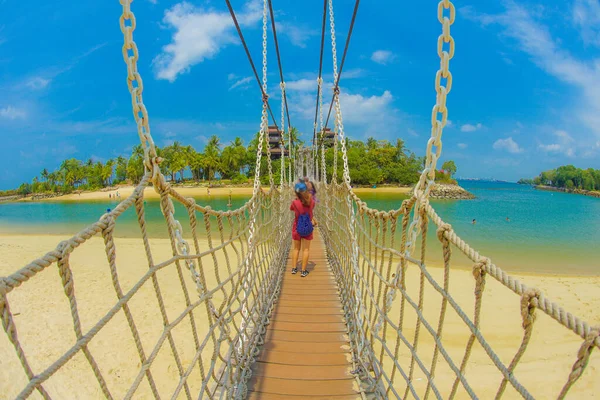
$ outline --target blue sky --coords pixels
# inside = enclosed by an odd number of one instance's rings
[[[600,0],[513,1],[513,0],[456,1],[457,17],[452,29],[457,51],[450,65],[454,80],[448,103],[450,124],[443,133],[443,159],[455,159],[459,176],[516,180],[565,163],[600,169]],[[3,142],[0,160],[0,190],[33,178],[43,167],[54,169],[66,157],[105,159],[127,154],[138,141],[126,81],[126,70],[121,51],[123,40],[119,27],[121,7],[117,0],[76,2],[63,0],[49,2],[0,0],[0,136]],[[202,148],[207,138],[216,133],[225,144],[238,135],[248,141],[260,124],[261,98],[242,47],[237,38],[224,1],[194,1],[136,0],[131,6],[138,19],[134,36],[140,50],[139,70],[145,82],[144,100],[149,112],[152,134],[157,144],[166,145],[175,140]],[[437,20],[437,1],[402,2],[385,0],[361,2],[341,87],[345,129],[350,138],[404,139],[409,149],[422,156],[430,133],[430,114],[435,101],[434,78],[439,65],[435,42],[442,29]],[[312,133],[322,7],[322,1],[273,0],[293,122],[308,139]],[[261,2],[232,0],[256,63],[261,64]],[[354,0],[334,0],[340,59],[351,16]],[[269,39],[269,91],[275,114],[279,115],[279,77],[271,35]],[[327,35],[323,77],[330,87],[332,80],[331,44]]]

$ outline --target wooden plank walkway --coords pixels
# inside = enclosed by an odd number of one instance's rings
[[[328,263],[322,238],[317,229],[314,235],[308,267],[309,275],[303,279],[299,274],[292,275],[291,252],[288,258],[287,269],[282,282],[282,289],[267,330],[266,340],[253,371],[249,387],[249,399],[298,399],[307,397],[321,399],[361,399],[353,374],[351,375],[352,366],[348,340],[336,283]]]

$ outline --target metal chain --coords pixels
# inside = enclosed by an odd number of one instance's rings
[[[124,36],[124,44],[122,48],[122,52],[125,63],[127,67],[127,83],[129,91],[131,95],[134,119],[135,119],[140,140],[144,153],[144,164],[147,170],[153,171],[153,179],[160,172],[157,155],[156,148],[150,133],[149,120],[147,110],[143,102],[142,94],[144,88],[142,79],[137,67],[137,62],[139,58],[139,54],[137,46],[133,38],[133,32],[136,28],[136,20],[135,16],[131,10],[131,2],[134,0],[120,0],[123,10],[120,19],[120,28]]]
[[[329,7],[330,29],[332,48],[333,72],[333,81],[337,83],[338,74],[337,51],[335,28],[334,13],[333,4],[332,0],[329,0]],[[337,175],[338,153],[338,142],[339,122],[337,118],[337,113],[336,113],[334,125],[334,154],[333,163],[332,182],[337,182]]]
[[[284,137],[285,128],[285,83],[281,81],[280,85],[281,91],[281,128],[280,137],[281,157],[280,180],[280,190],[283,190],[285,179],[285,135]],[[289,125],[288,128],[289,131]]]
[[[137,62],[139,58],[138,48],[133,38],[133,32],[136,27],[136,21],[135,16],[131,10],[131,2],[134,0],[120,0],[123,10],[120,20],[120,27],[124,37],[124,44],[122,50],[128,73],[127,82],[131,96],[134,116],[137,126],[141,144],[144,150],[144,162],[147,169],[152,171],[153,175],[152,179],[155,186],[162,176],[159,167],[159,160],[157,156],[156,149],[150,133],[148,114],[142,98],[143,86],[143,82],[137,68]],[[186,256],[189,254],[189,246],[182,236],[183,231],[180,222],[174,218],[174,208],[171,202],[171,206],[166,211],[170,213],[174,224],[174,233],[177,240],[177,247],[180,253]],[[202,294],[203,288],[192,260],[186,260],[188,267],[197,286],[198,292]]]
[[[350,211],[350,219],[348,225],[349,236],[352,241],[351,249],[352,247],[351,264],[352,266],[355,302],[359,306],[355,309],[356,315],[357,326],[362,328],[366,313],[366,309],[362,300],[362,292],[360,286],[360,272],[358,264],[358,244],[356,238],[356,213],[350,196],[351,188],[351,180],[349,170],[345,136],[343,124],[343,118],[340,104],[339,93],[339,88],[334,87],[335,117],[335,125],[342,149],[343,164],[344,168],[343,175],[344,182],[349,190],[346,199],[346,205]],[[357,345],[356,354],[362,366],[367,370],[373,355],[368,341],[365,336],[364,332],[360,332]],[[337,60],[335,36],[335,26],[332,0],[329,0],[329,6],[332,46],[333,62],[334,82],[337,82],[338,75],[337,66]]]
[[[152,171],[152,181],[157,191],[165,192],[164,179],[159,167],[160,160],[157,155],[156,149],[150,131],[148,114],[142,98],[143,82],[137,68],[137,62],[139,58],[138,48],[133,38],[133,32],[137,26],[135,16],[131,10],[131,0],[120,0],[123,10],[120,20],[120,27],[124,37],[124,43],[122,51],[128,74],[127,81],[132,100],[133,113],[137,125],[138,133],[144,153],[144,163],[147,170]],[[190,254],[190,246],[183,237],[183,229],[181,224],[175,217],[175,210],[171,198],[167,196],[167,203],[163,210],[175,236],[177,249],[180,254],[186,257]],[[186,258],[185,261],[193,279],[199,296],[204,295],[206,289],[192,259]],[[207,300],[207,304],[212,313],[217,313],[212,301]],[[222,332],[224,328],[221,323],[220,328]]]
[[[450,33],[450,26],[455,22],[455,8],[451,0],[443,0],[438,3],[438,20],[442,25],[442,34],[438,37],[437,50],[440,61],[440,68],[437,72],[435,80],[436,102],[432,111],[431,121],[432,125],[431,136],[427,143],[425,167],[414,190],[416,201],[413,213],[413,221],[410,226],[406,254],[410,255],[415,249],[417,238],[421,231],[420,209],[428,200],[429,194],[435,182],[435,176],[436,166],[442,152],[442,134],[447,122],[448,112],[446,105],[446,99],[451,90],[452,84],[452,75],[449,69],[449,61],[453,58],[455,50],[454,40]],[[443,43],[448,43],[448,50],[443,49]],[[444,16],[444,10],[448,10],[449,16]],[[442,78],[446,80],[444,85],[442,82]],[[437,118],[441,113],[441,120]]]
[[[319,88],[320,86],[319,95],[320,93],[319,100],[319,106],[320,128],[320,132],[321,138],[320,142],[321,150],[321,181],[325,184],[327,183],[326,168],[325,150],[324,133],[323,114],[322,101],[323,95],[322,97],[323,92],[321,86],[322,88],[322,80],[323,79],[319,78]]]
[[[267,97],[268,99],[267,90],[267,32],[268,10],[268,5],[267,0],[263,0],[263,5],[263,53],[263,67],[262,71],[263,73],[262,82],[263,92],[265,93],[265,97],[263,101],[266,107]],[[272,164],[270,148],[269,142],[267,138],[269,136],[265,136],[265,141],[267,141],[267,161],[269,177],[270,187],[272,189],[274,188],[274,184],[272,168]],[[268,116],[267,118],[267,133],[268,131]]]
[[[268,163],[270,178],[270,184],[271,190],[274,186],[269,147],[269,145],[266,138],[268,134],[268,123],[267,98],[265,94],[263,101],[260,132],[257,147],[257,154],[255,166],[255,175],[252,200],[249,206],[250,221],[249,222],[248,245],[248,255],[245,263],[243,275],[247,277],[251,275],[254,261],[256,246],[256,221],[260,207],[258,199],[258,194],[261,185],[260,176],[263,140],[266,142]],[[248,325],[252,324],[248,310],[248,305],[244,300],[242,310],[242,320],[240,325],[241,339],[236,349],[237,352],[241,355],[245,354],[245,349],[251,340],[246,333]],[[267,0],[264,0],[263,9],[263,90],[266,95],[267,92],[267,73],[266,28]],[[237,393],[243,393],[247,390],[245,381],[239,381],[236,389]],[[248,283],[248,279],[244,279],[243,289],[246,297],[250,289]]]
[[[294,161],[295,160],[293,151],[292,146],[292,132],[291,127],[288,126],[288,138],[289,158],[289,181],[290,185],[292,185],[293,179],[292,173]]]

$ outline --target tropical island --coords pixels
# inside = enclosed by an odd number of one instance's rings
[[[215,194],[220,193],[219,188],[236,188],[238,193],[244,193],[244,188],[249,188],[254,178],[256,157],[259,136],[257,133],[253,140],[246,146],[241,138],[237,137],[224,147],[219,137],[212,135],[201,152],[191,145],[185,146],[176,141],[170,145],[157,149],[158,156],[163,159],[160,165],[161,170],[171,183],[178,186],[216,188]],[[141,145],[136,145],[128,158],[122,156],[104,161],[91,159],[85,161],[74,158],[65,159],[55,171],[45,168],[30,182],[24,182],[16,189],[0,191],[0,198],[4,201],[28,199],[35,200],[99,192],[101,197],[107,197],[106,192],[120,188],[130,187],[139,183],[144,173],[144,153]],[[397,139],[395,143],[369,138],[365,141],[355,140],[346,140],[348,160],[353,186],[357,188],[395,187],[400,192],[408,192],[419,179],[425,160],[407,149],[402,139]],[[453,177],[457,170],[455,162],[448,159],[436,173],[436,184],[431,193],[431,197],[461,199],[474,197],[459,186]],[[263,145],[263,157],[261,165],[261,184],[269,185],[268,166],[266,152]],[[328,147],[325,152],[327,176],[331,176],[333,172],[334,147]],[[281,160],[272,160],[274,182],[279,183],[281,174]],[[337,176],[341,178],[343,171],[341,152],[338,148]],[[285,157],[284,171],[288,171],[290,159]],[[292,129],[292,138],[297,141],[298,133]],[[100,196],[83,196],[82,200],[96,198]],[[122,190],[121,197],[130,191]]]
[[[596,197],[600,197],[600,170],[591,168],[585,169],[578,168],[572,165],[566,165],[550,170],[542,172],[533,179],[522,178],[516,183],[523,184],[534,185],[536,189],[556,191],[586,195]]]

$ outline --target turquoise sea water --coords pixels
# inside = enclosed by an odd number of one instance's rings
[[[482,254],[491,258],[499,266],[510,271],[568,274],[600,275],[600,199],[579,195],[537,190],[532,187],[508,183],[463,181],[459,184],[477,196],[476,200],[432,200],[432,204],[438,214],[468,243]],[[362,196],[371,207],[383,209],[394,209],[399,207],[402,200],[383,193]],[[431,237],[435,235],[434,226],[430,226]],[[476,225],[471,223],[476,218]]]
[[[478,197],[474,200],[433,200],[432,204],[440,216],[454,227],[458,234],[481,253],[492,258],[496,264],[509,271],[572,274],[600,275],[600,199],[566,193],[539,191],[530,187],[507,183],[497,183],[464,181],[460,184]],[[114,208],[118,203],[107,201],[81,203],[69,202],[12,203],[0,205],[0,234],[72,234],[94,222],[109,208]],[[387,210],[398,208],[405,196],[374,191],[360,196],[372,207]],[[158,201],[148,200],[146,207],[149,234],[158,237],[166,237],[167,232]],[[120,217],[115,234],[119,236],[134,237],[139,236],[139,228],[133,207]],[[197,200],[216,209],[227,210],[228,197],[211,197]],[[235,195],[232,200],[234,209],[244,204],[248,197]],[[183,220],[187,220],[187,210],[178,206],[175,214]],[[436,234],[432,226],[430,230],[432,236]],[[475,217],[477,224],[471,224]]]

